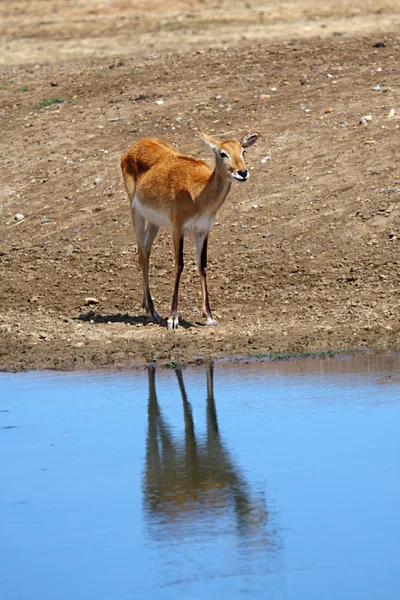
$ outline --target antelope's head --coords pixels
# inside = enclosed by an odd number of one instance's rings
[[[210,136],[204,133],[200,132],[204,142],[215,154],[217,170],[221,176],[232,181],[241,182],[246,182],[249,178],[249,173],[244,161],[245,149],[253,145],[259,136],[259,133],[255,132],[245,135],[240,142],[233,140],[227,140],[220,142],[216,141]]]

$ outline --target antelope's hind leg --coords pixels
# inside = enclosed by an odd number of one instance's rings
[[[149,222],[146,229],[146,223],[144,217],[135,210],[134,206],[132,206],[132,218],[138,244],[139,263],[142,271],[143,285],[143,293],[142,306],[146,311],[147,316],[157,322],[160,322],[160,317],[156,311],[155,312],[153,301],[150,293],[149,280],[149,260],[151,251],[151,247],[160,227]]]

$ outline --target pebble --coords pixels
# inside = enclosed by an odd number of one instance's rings
[[[366,115],[361,118],[360,123],[362,125],[367,125],[369,121],[370,122],[371,122],[373,118],[372,115]]]
[[[16,221],[20,221],[24,220],[25,216],[24,215],[20,213],[16,213],[14,216],[14,218]]]
[[[111,122],[116,122],[120,121],[120,117],[113,117],[115,118],[111,118],[110,121]]]
[[[84,305],[97,304],[99,303],[99,300],[97,298],[93,297],[86,297],[84,300]]]
[[[264,163],[265,163],[270,160],[271,160],[271,158],[268,154],[268,156],[266,156],[259,162]]]
[[[164,104],[164,100],[160,99],[161,100],[156,100],[155,103],[156,105],[160,105]]]
[[[371,88],[374,91],[380,91],[381,89],[381,88],[380,84],[377,84]]]
[[[47,217],[44,217],[41,221],[42,224],[45,224],[51,222],[51,219]]]
[[[94,185],[99,185],[102,181],[103,180],[99,177],[97,177],[94,182],[96,184]]]
[[[265,233],[261,236],[264,238],[267,238],[271,235],[268,233],[269,232]]]
[[[391,117],[392,119],[395,114],[395,110],[392,108],[391,108],[388,114],[388,118],[390,119]]]

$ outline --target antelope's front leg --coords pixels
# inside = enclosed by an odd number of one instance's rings
[[[206,277],[207,267],[207,255],[208,237],[208,233],[200,233],[196,235],[196,259],[201,283],[202,299],[202,311],[204,316],[206,316],[208,326],[217,326],[220,324],[213,318],[209,301]]]
[[[176,330],[179,324],[178,311],[178,298],[180,277],[183,270],[184,264],[183,254],[184,242],[183,232],[179,229],[175,228],[173,230],[173,242],[175,258],[175,282],[174,291],[171,310],[171,314],[168,320],[168,330]]]

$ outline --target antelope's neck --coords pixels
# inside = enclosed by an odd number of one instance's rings
[[[214,214],[222,204],[226,198],[229,192],[231,185],[230,181],[222,177],[218,172],[217,168],[215,168],[210,178],[209,184],[210,196],[210,204],[212,207]]]

